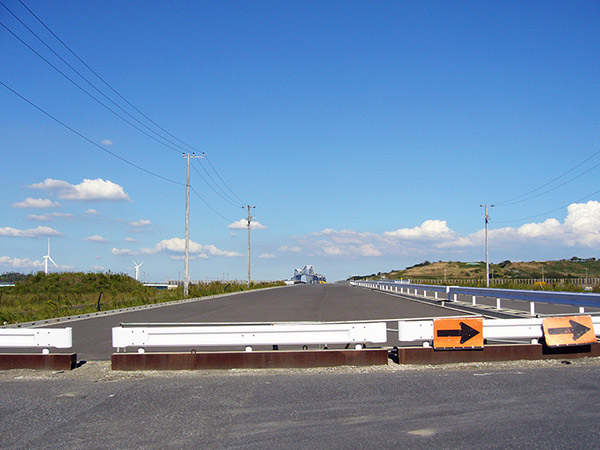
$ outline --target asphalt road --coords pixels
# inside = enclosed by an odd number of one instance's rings
[[[375,448],[446,449],[476,448],[481,449],[535,449],[598,448],[600,430],[597,425],[600,401],[600,366],[575,361],[571,366],[555,361],[540,367],[518,362],[501,368],[472,365],[450,369],[363,368],[323,369],[319,370],[241,371],[115,374],[101,371],[94,376],[81,377],[86,365],[76,371],[54,375],[15,371],[0,375],[0,440],[2,449],[180,449],[263,449],[268,448],[371,449]]]
[[[292,321],[339,321],[389,319],[420,317],[435,317],[465,314],[463,313],[397,296],[341,284],[328,285],[300,285],[275,289],[254,291],[242,294],[189,303],[181,304],[63,323],[54,326],[61,327],[69,326],[73,328],[73,352],[77,352],[79,360],[109,360],[113,351],[111,329],[122,323],[203,323],[226,322],[269,322]],[[397,345],[397,338],[390,333],[389,346]],[[391,321],[391,328],[396,325]]]

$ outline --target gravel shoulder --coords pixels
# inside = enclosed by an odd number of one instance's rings
[[[0,381],[18,380],[22,381],[33,380],[75,380],[93,382],[114,382],[158,378],[170,379],[175,378],[228,377],[246,377],[271,375],[279,375],[283,377],[294,375],[324,375],[377,373],[381,374],[403,372],[468,371],[509,371],[559,367],[600,367],[600,357],[571,360],[549,360],[464,363],[433,365],[400,365],[390,361],[386,366],[347,366],[324,368],[281,369],[245,369],[178,371],[112,371],[110,361],[90,361],[71,371],[44,371],[25,369],[16,369],[0,371]]]

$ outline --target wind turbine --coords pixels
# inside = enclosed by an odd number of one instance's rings
[[[48,272],[48,261],[52,262],[57,268],[58,266],[51,257],[50,254],[50,241],[48,237],[48,251],[47,255],[43,256],[45,269],[45,273],[47,276]]]
[[[138,281],[139,281],[139,269],[143,264],[144,262],[137,264],[133,259],[132,261],[135,267],[135,280]]]

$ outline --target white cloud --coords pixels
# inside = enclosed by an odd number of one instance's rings
[[[94,180],[84,179],[83,182],[77,185],[73,185],[65,181],[47,178],[44,182],[30,185],[29,188],[39,189],[56,193],[60,199],[83,201],[130,201],[129,197],[121,186],[108,180],[104,180],[99,178]]]
[[[181,238],[173,238],[169,239],[165,239],[156,244],[153,248],[143,248],[137,251],[133,251],[129,249],[121,249],[113,248],[112,253],[116,255],[129,255],[133,256],[138,255],[149,254],[166,253],[175,259],[181,259],[185,251],[185,240]],[[206,258],[218,256],[229,257],[238,257],[243,255],[237,252],[234,252],[222,250],[213,245],[202,245],[191,240],[189,242],[189,253],[191,258]]]
[[[290,252],[297,253],[302,251],[301,247],[297,246],[291,246],[293,247],[287,246],[283,246],[279,247],[278,251],[283,252]]]
[[[73,214],[68,213],[64,213],[52,212],[54,213],[50,213],[41,215],[29,215],[25,218],[28,220],[39,221],[50,221],[54,219],[55,218],[74,218]]]
[[[29,197],[21,202],[17,202],[12,205],[14,208],[18,208],[22,209],[29,208],[41,209],[52,208],[60,206],[58,202],[53,201],[49,199],[42,199],[40,198],[36,199]]]
[[[563,223],[553,217],[539,223],[528,223],[517,228],[509,227],[489,230],[489,240],[493,242],[495,246],[510,245],[521,245],[534,244],[539,246],[600,248],[600,202],[590,201],[586,203],[574,203],[568,206],[567,215]],[[483,229],[475,233],[440,244],[439,248],[463,248],[483,245],[484,239]]]
[[[270,253],[263,253],[259,255],[259,258],[264,259],[273,259],[277,257],[274,254]]]
[[[0,266],[8,267],[13,268],[39,268],[41,269],[44,265],[42,261],[31,260],[28,258],[11,258],[7,256],[2,256],[0,259]]]
[[[141,220],[129,222],[128,225],[135,228],[141,228],[149,226],[151,223],[151,221],[149,220],[143,219],[139,219]]]
[[[88,209],[85,214],[88,215],[97,215],[100,213],[97,210],[93,209]]]
[[[128,249],[122,249],[112,248],[111,253],[118,256],[129,255],[135,255],[135,254],[132,250]]]
[[[101,144],[107,146],[111,146],[113,145],[113,141],[109,139],[105,139],[101,141]]]
[[[105,238],[99,235],[94,235],[84,238],[84,241],[91,242],[93,242],[104,243],[109,241]]]
[[[36,238],[41,237],[62,236],[62,233],[52,228],[43,226],[38,227],[33,229],[21,230],[9,227],[0,228],[0,236],[15,237]]]
[[[455,237],[456,233],[449,229],[446,221],[438,220],[427,220],[419,226],[412,228],[404,228],[389,232],[384,232],[383,235],[392,238],[412,240],[437,240]]]
[[[228,226],[229,229],[247,229],[247,219],[240,219],[240,220],[229,225]],[[261,224],[257,221],[253,220],[250,227],[252,230],[257,229],[266,229],[267,227]]]
[[[137,240],[130,237],[126,237],[125,240],[127,242],[138,242]]]

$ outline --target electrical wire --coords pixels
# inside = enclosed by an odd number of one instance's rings
[[[240,198],[240,197],[235,194],[216,170],[215,168],[208,158],[205,156],[204,160],[205,159],[226,188],[230,191],[232,195],[238,199],[244,206],[248,203],[244,201]]]
[[[535,195],[521,200],[499,206],[509,206],[516,204],[522,203],[529,200],[539,197],[555,190],[575,180],[588,173],[596,168],[600,166],[600,162],[580,174],[554,187]]]
[[[587,170],[581,174],[562,184],[534,196],[522,200],[518,200],[538,191],[560,179],[572,172],[586,163],[599,154],[600,154],[600,150],[599,150],[577,165],[546,183],[532,190],[507,200],[493,203],[496,206],[508,206],[520,203],[535,198],[552,191],[584,175],[600,165],[600,163]]]
[[[503,224],[519,222],[536,218],[558,211],[563,209],[574,203],[577,203],[588,199],[591,197],[600,193],[600,190],[599,190],[592,193],[574,201],[552,210],[532,216],[527,217],[508,221],[494,222],[497,224]]]
[[[54,116],[35,104],[0,80],[0,84],[5,88],[42,113],[86,141],[91,144],[112,156],[130,165],[135,168],[153,176],[177,185],[185,186],[185,184],[168,178],[144,168],[103,147],[71,127]]]
[[[186,150],[178,144],[161,135],[151,128],[139,120],[127,111],[105,94],[99,89],[81,73],[53,49],[37,34],[30,28],[17,16],[0,0],[0,4],[18,21],[49,50],[66,65],[81,78],[92,88],[125,114],[152,133],[156,135],[160,138],[181,150]],[[12,36],[15,36],[14,32]]]
[[[194,151],[202,151],[180,139],[154,121],[140,110],[115,89],[100,75],[95,71],[81,58],[57,35],[21,0],[18,0],[25,9],[50,33],[82,64],[114,93],[132,108],[151,123],[165,133],[185,146]]]
[[[192,161],[192,167],[194,170],[201,178],[217,195],[230,204],[236,207],[240,206],[236,203],[232,203],[229,199],[225,197],[212,186],[204,177],[196,167],[194,163]]]
[[[139,131],[162,145],[167,147],[181,154],[181,149],[172,146],[155,137],[143,130],[111,108],[81,86],[38,52],[18,36],[3,23],[0,21],[0,25],[30,50],[34,53],[70,82],[95,101],[109,111]]]
[[[231,219],[226,217],[213,208],[196,190],[193,186],[190,185],[190,188],[195,195],[212,211],[226,221],[230,223],[236,222],[235,221]]]

